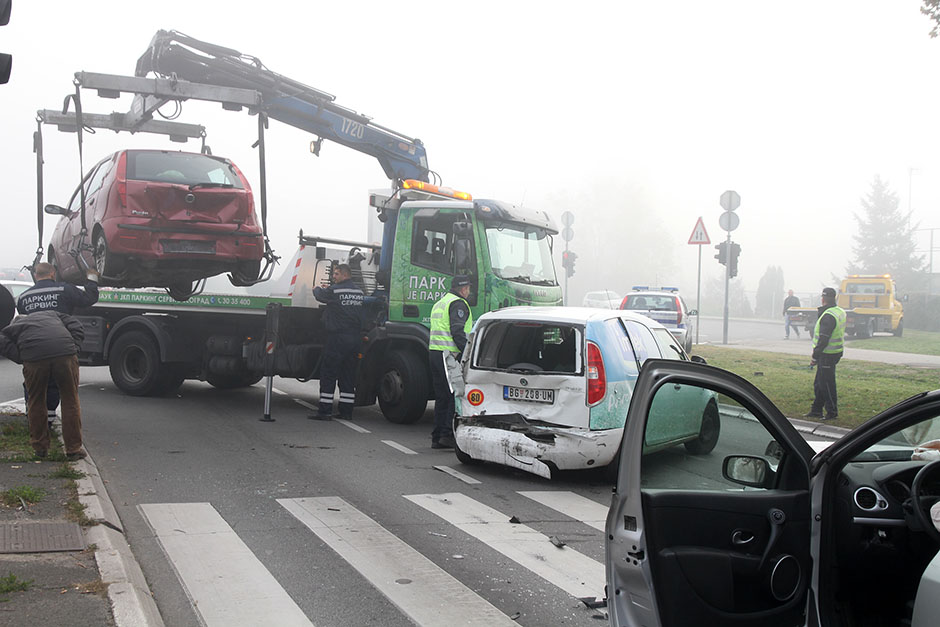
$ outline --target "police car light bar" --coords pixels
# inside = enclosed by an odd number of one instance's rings
[[[680,291],[678,287],[665,286],[661,287],[639,286],[632,286],[632,291],[653,291],[676,292]]]

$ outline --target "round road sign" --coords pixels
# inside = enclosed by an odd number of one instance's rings
[[[730,211],[725,211],[719,217],[719,224],[722,229],[729,232],[734,231],[739,225],[740,219],[738,215]]]
[[[572,241],[574,233],[572,227],[565,227],[562,231],[562,237],[564,241]]]
[[[720,206],[727,211],[735,211],[740,204],[740,196],[736,191],[728,190],[721,195],[720,200]]]
[[[561,217],[562,222],[564,226],[569,227],[573,224],[574,220],[573,214],[569,211],[564,211]]]

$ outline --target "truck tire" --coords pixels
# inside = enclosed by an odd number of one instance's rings
[[[856,324],[855,331],[856,337],[860,339],[865,339],[870,337],[872,329],[872,324],[871,320],[861,320]]]
[[[700,435],[695,439],[685,443],[685,446],[688,452],[694,455],[702,455],[710,453],[715,447],[718,441],[720,433],[720,418],[717,404],[713,402],[709,402],[703,413]]]
[[[378,386],[378,401],[383,414],[390,422],[401,424],[411,424],[418,421],[423,415],[426,409],[429,391],[427,362],[411,351],[396,350],[387,354],[382,365]]]
[[[157,344],[150,334],[142,331],[129,331],[120,335],[109,351],[109,369],[113,382],[122,392],[134,396],[149,396],[163,393],[173,373],[162,365]]]
[[[896,337],[901,337],[903,334],[903,318],[898,321],[898,323],[897,328],[893,331],[893,335]]]

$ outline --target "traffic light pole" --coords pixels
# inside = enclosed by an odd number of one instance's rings
[[[565,285],[563,297],[563,305],[567,306],[569,301],[568,296],[568,280],[570,275],[570,271],[566,266],[565,271]],[[564,255],[566,259],[569,251],[568,246],[568,242],[566,239],[565,244],[565,248]]]
[[[725,277],[725,294],[724,303],[723,326],[723,344],[728,344],[729,312],[729,297],[730,275],[730,258],[725,265],[726,270]],[[731,243],[731,232],[728,230],[727,237],[727,249],[730,255]]]

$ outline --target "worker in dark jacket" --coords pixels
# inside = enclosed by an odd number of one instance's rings
[[[54,311],[42,311],[19,317],[0,332],[0,354],[23,365],[23,373],[27,391],[27,409],[31,445],[39,458],[46,457],[50,443],[50,436],[46,412],[46,392],[49,380],[56,379],[62,402],[62,432],[68,460],[73,461],[86,457],[82,449],[81,416],[78,394],[79,370],[77,354],[84,336],[84,330],[80,322],[74,317]]]
[[[98,301],[99,295],[98,283],[99,277],[96,270],[89,268],[83,290],[70,283],[55,281],[56,270],[53,264],[42,262],[36,264],[33,270],[35,284],[22,293],[17,302],[17,312],[22,315],[51,310],[71,315],[78,308],[90,306]],[[47,417],[50,422],[55,419],[60,400],[59,391],[54,380],[50,379],[46,396],[47,408]],[[24,384],[24,392],[28,398]]]
[[[791,325],[791,323],[788,311],[791,307],[800,307],[801,303],[799,298],[795,296],[793,290],[791,289],[783,303],[783,316],[785,320],[785,339],[789,339],[791,326],[799,338],[800,334],[798,325]]]
[[[435,303],[431,311],[429,346],[429,362],[435,394],[435,421],[432,433],[432,449],[454,448],[456,444],[453,432],[453,422],[456,407],[455,394],[462,397],[464,389],[460,363],[472,325],[472,316],[467,299],[471,290],[470,277],[458,275],[451,280],[451,290]]]
[[[317,413],[308,417],[322,419],[329,418],[333,412],[334,393],[338,381],[339,393],[338,415],[349,420],[352,416],[355,400],[355,382],[359,350],[362,340],[364,292],[352,281],[350,265],[338,264],[333,267],[332,276],[333,284],[326,288],[316,286],[313,291],[315,299],[326,304],[324,315],[327,339],[321,360],[320,373],[319,405]]]
[[[814,330],[811,366],[818,366],[814,382],[814,401],[810,410],[805,416],[811,418],[835,419],[838,414],[835,369],[843,354],[844,334],[846,319],[846,312],[836,305],[836,290],[828,286],[822,290],[822,304],[818,309],[818,319]],[[825,408],[826,412],[825,417],[821,411]]]

